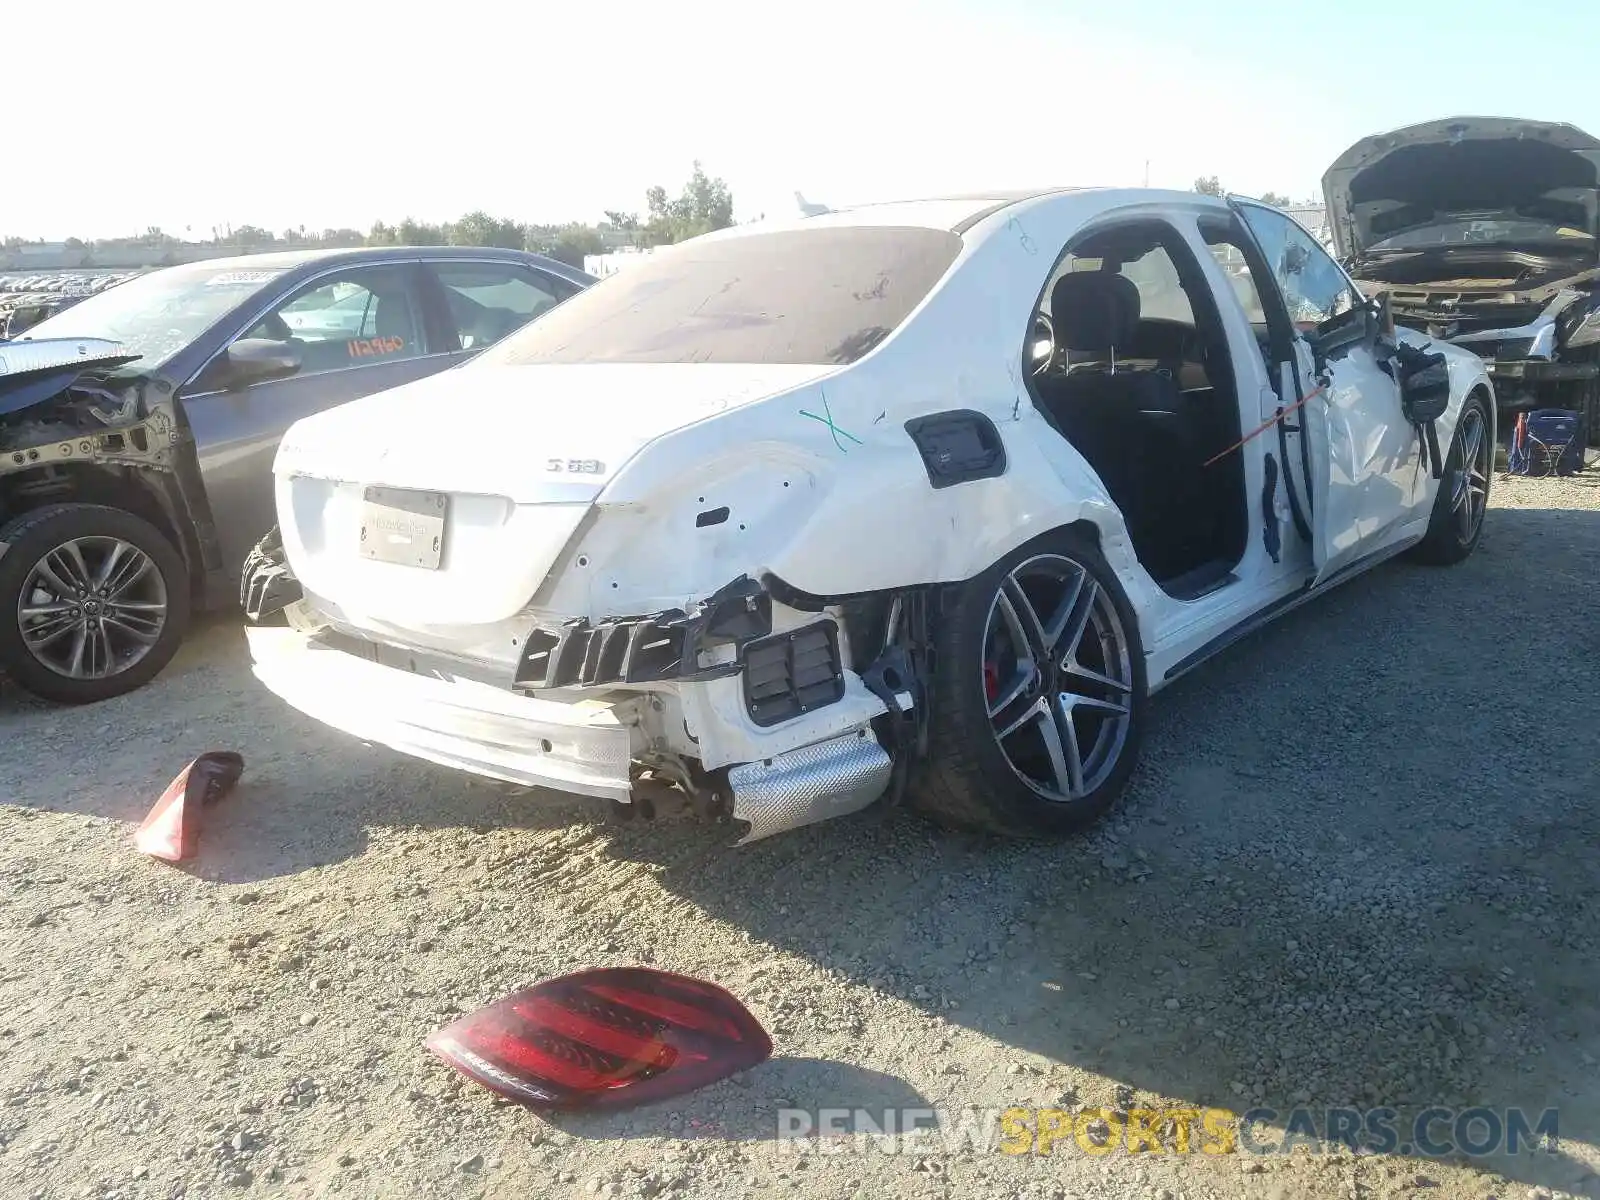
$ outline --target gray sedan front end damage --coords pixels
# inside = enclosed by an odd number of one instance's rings
[[[178,528],[193,521],[180,475],[187,460],[178,451],[185,439],[166,381],[126,369],[136,358],[115,341],[81,338],[0,343],[0,515],[70,495],[94,497],[93,477],[103,479],[102,493],[127,492],[130,484]]]
[[[55,463],[90,461],[160,467],[178,439],[170,405],[145,405],[141,380],[116,381],[111,374],[139,356],[127,354],[118,343],[101,339],[54,339],[0,344],[0,450],[5,454],[0,473]]]
[[[196,593],[207,576],[206,521],[190,435],[168,379],[142,368],[140,357],[121,342],[96,337],[59,337],[0,342],[0,671],[8,681],[46,699],[86,704],[138,685],[160,671],[176,649]]]
[[[1323,185],[1335,247],[1368,295],[1384,295],[1397,322],[1471,350],[1484,360],[1504,412],[1556,406],[1577,411],[1586,423],[1589,443],[1600,442],[1600,141],[1572,125],[1499,118],[1453,118],[1363,139],[1340,156],[1324,176]]]

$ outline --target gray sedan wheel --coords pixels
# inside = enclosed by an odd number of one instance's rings
[[[158,529],[131,513],[108,507],[74,504],[35,510],[0,530],[0,541],[9,544],[0,562],[0,666],[19,684],[40,697],[66,703],[86,703],[120,695],[142,686],[165,666],[179,646],[190,616],[188,575],[180,554]]]

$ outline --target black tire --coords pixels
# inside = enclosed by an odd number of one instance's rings
[[[0,667],[17,685],[42,698],[64,704],[90,703],[122,695],[142,687],[164,669],[180,646],[191,617],[190,583],[184,560],[168,538],[146,521],[122,509],[88,504],[52,505],[26,513],[0,529],[0,542],[8,546],[0,557]],[[128,594],[138,598],[139,617],[139,632],[154,639],[142,644],[106,613],[114,628],[99,635],[108,655],[106,672],[74,677],[50,666],[23,641],[22,593],[45,556],[80,539],[92,551],[102,540],[119,542],[145,555],[150,570],[137,578]],[[155,603],[166,605],[158,628],[153,628]],[[128,665],[114,670],[116,658],[128,658]],[[84,604],[102,612],[99,601]]]
[[[1494,440],[1490,434],[1488,402],[1481,393],[1474,392],[1467,400],[1451,443],[1425,537],[1410,553],[1413,560],[1429,565],[1446,566],[1460,563],[1470,556],[1481,539],[1494,471]],[[1481,499],[1475,494],[1468,497],[1476,512],[1470,528],[1466,528],[1458,508],[1460,487],[1465,486],[1476,492],[1476,480],[1463,484],[1463,435],[1469,435],[1475,421],[1480,429],[1484,448],[1478,457],[1477,470],[1481,477]]]
[[[1581,443],[1586,450],[1591,447],[1600,446],[1600,378],[1585,381],[1581,386],[1575,406],[1580,415]]]
[[[1059,837],[1086,827],[1107,811],[1123,792],[1137,761],[1146,704],[1144,658],[1134,614],[1116,577],[1091,541],[1072,530],[1059,530],[1018,549],[974,579],[943,590],[936,631],[930,756],[912,785],[912,801],[924,814],[949,827],[1026,838]],[[1048,755],[1046,719],[1053,725],[1059,749],[1067,735],[1047,698],[1059,687],[1084,688],[1081,677],[1056,672],[1069,634],[1058,643],[1050,673],[1025,686],[1026,669],[1012,653],[1007,614],[1018,612],[1010,599],[1018,586],[1034,586],[1028,598],[1041,608],[1067,611],[1070,583],[1063,580],[1060,594],[1050,591],[1050,571],[1063,562],[1077,568],[1093,587],[1077,597],[1093,606],[1073,657],[1103,655],[1103,675],[1123,679],[1125,687],[1100,689],[1107,702],[1125,704],[1126,720],[1086,709],[1066,724],[1079,748],[1078,783],[1093,784],[1071,799],[1051,798],[1039,783],[1061,777],[1061,758]],[[1002,744],[998,728],[1042,703],[1048,706]],[[1114,720],[1122,735],[1105,743],[1107,753],[1097,760],[1099,741]],[[1119,655],[1108,651],[1106,637],[1111,626],[1123,645]],[[1037,688],[1020,692],[1012,707],[1004,701],[1015,687]],[[1017,584],[1018,575],[1029,581],[1038,569],[1038,584]],[[1081,751],[1084,742],[1091,743],[1088,758]],[[1001,706],[992,724],[990,709]]]

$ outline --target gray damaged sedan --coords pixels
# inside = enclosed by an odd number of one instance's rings
[[[239,572],[250,550],[274,523],[271,464],[283,431],[304,416],[451,368],[595,282],[591,276],[543,255],[489,248],[382,248],[264,254],[185,265],[152,272],[83,300],[28,329],[24,337],[0,342],[0,671],[37,696],[64,703],[91,702],[134,691],[159,673],[177,650],[193,611],[236,603]]]

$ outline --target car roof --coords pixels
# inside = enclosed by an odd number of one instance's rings
[[[876,202],[834,208],[818,215],[759,221],[725,230],[711,236],[831,226],[895,225],[914,226],[964,233],[995,214],[1016,206],[1073,194],[1119,192],[1127,194],[1129,202],[1174,201],[1221,204],[1225,202],[1197,193],[1163,189],[1080,186],[1007,191],[997,190],[969,194]]]
[[[493,247],[459,246],[362,246],[318,249],[276,251],[199,260],[179,266],[203,270],[291,270],[309,265],[331,264],[346,260],[358,262],[380,262],[421,258],[432,259],[480,259],[487,255],[513,257],[548,268],[567,277],[577,279],[589,278],[582,271],[558,260],[527,251]]]
[[[870,225],[903,225],[961,232],[986,216],[1011,205],[1055,192],[1088,189],[1031,189],[1024,191],[996,191],[871,202],[832,208],[818,215],[771,218],[734,228],[741,231],[757,232],[793,228]]]

